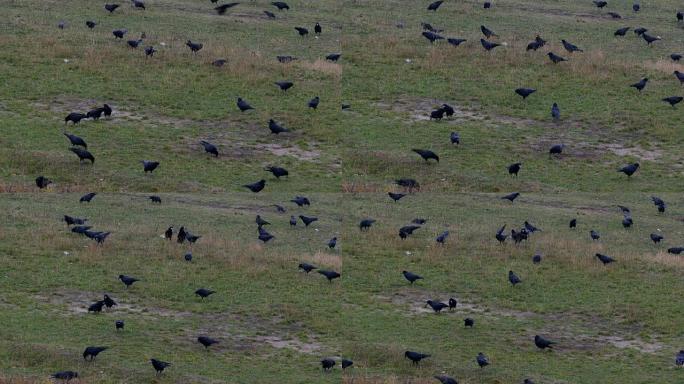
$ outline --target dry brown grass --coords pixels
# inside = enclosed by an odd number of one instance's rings
[[[324,60],[318,59],[312,62],[299,60],[294,63],[295,66],[308,70],[316,71],[331,75],[338,79],[342,76],[342,66],[336,63]]]
[[[648,69],[654,69],[669,75],[672,75],[675,70],[682,72],[684,72],[684,65],[679,63],[674,62],[670,60],[658,60],[656,61],[646,61],[642,63],[643,68]]]
[[[387,376],[380,377],[376,376],[343,376],[343,384],[433,384],[437,381],[433,378],[415,378],[401,377],[394,375]]]
[[[16,377],[4,376],[0,376],[0,384],[47,384],[53,382],[47,378],[36,378],[22,377],[14,376]],[[87,381],[79,380],[72,382],[77,383],[83,384]]]

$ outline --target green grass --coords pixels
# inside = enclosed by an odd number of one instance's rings
[[[623,15],[623,20],[611,20],[589,2],[513,0],[484,11],[479,1],[447,2],[434,14],[415,1],[287,1],[293,8],[268,21],[261,11],[276,9],[262,0],[241,3],[225,16],[213,15],[211,2],[151,1],[143,12],[125,5],[109,16],[98,2],[14,0],[0,5],[0,126],[0,256],[0,381],[43,382],[56,370],[77,370],[82,382],[265,383],[431,383],[433,375],[445,373],[464,383],[518,383],[528,376],[539,383],[677,383],[681,377],[672,360],[684,344],[679,327],[683,261],[665,249],[683,245],[683,113],[659,100],[682,92],[668,56],[683,46],[682,26],[675,23],[676,0],[653,0],[635,15],[628,1],[612,1],[608,8]],[[114,117],[65,127],[88,142],[96,164],[79,164],[63,135],[65,114],[106,104],[114,106]],[[102,247],[69,231],[60,218],[65,214],[89,218],[95,229],[113,232]],[[522,245],[498,245],[493,235],[501,225],[518,229],[525,219],[544,229]],[[114,28],[127,28],[131,39],[144,32],[159,54],[147,59],[110,35]],[[444,29],[444,36],[469,39],[457,49],[442,42],[431,45],[420,34],[422,21]],[[169,225],[184,226],[202,237],[192,248],[159,237]],[[394,204],[386,195],[401,176],[418,179],[422,189]],[[630,31],[623,39],[612,35],[620,26],[643,26],[664,38],[649,48]],[[481,23],[494,30],[507,45],[485,54],[479,44]],[[295,268],[303,261],[342,272],[342,278],[330,283],[317,273],[306,275]],[[427,299],[446,301],[451,296],[461,302],[456,311],[434,315],[423,306]],[[328,356],[351,358],[355,368],[322,373],[319,361]],[[87,314],[86,307],[107,292],[121,305],[102,314]],[[431,110],[445,102],[458,107],[457,117],[437,122],[424,119]],[[254,226],[256,213],[272,223],[273,242],[259,244]],[[399,240],[398,229],[418,216],[428,222],[407,240]],[[554,352],[539,352],[531,341],[537,333],[559,342]],[[110,345],[94,362],[84,362],[80,355],[87,345]],[[433,355],[417,368],[402,357],[407,348]],[[320,217],[310,228],[288,226],[289,214]],[[440,164],[425,164],[411,149],[428,148],[440,154]],[[300,38],[293,29],[320,21],[324,34]],[[539,33],[550,43],[542,51],[526,53],[523,48]],[[291,177],[277,181],[262,169],[275,164],[289,169]],[[152,356],[174,364],[158,378],[147,360]],[[623,229],[618,203],[632,208],[634,228]],[[266,129],[270,117],[293,130],[277,137]],[[266,191],[252,195],[241,185],[267,178]],[[638,161],[642,168],[629,181],[617,168]],[[204,333],[221,341],[207,352],[195,340]],[[669,203],[666,214],[658,214],[649,198],[656,194]],[[152,176],[142,173],[142,158],[162,162]],[[214,142],[222,155],[208,158],[198,141]],[[539,91],[523,102],[512,91],[522,85]],[[549,159],[548,148],[560,142],[567,146],[562,158]],[[301,209],[288,201],[296,195],[308,195],[313,205]],[[47,190],[38,191],[33,182],[41,174],[55,181]],[[642,95],[627,86],[645,76],[651,80]],[[123,273],[142,279],[128,290],[116,278]],[[400,271],[416,272],[426,278],[410,287]],[[239,95],[257,108],[241,114],[234,104]],[[549,49],[571,60],[552,66],[545,55]],[[586,51],[569,55],[560,44],[563,37]],[[378,220],[369,232],[359,232],[358,222],[367,216]],[[562,121],[551,122],[549,110],[553,101],[561,105]],[[491,365],[481,371],[474,360],[479,351],[490,357]],[[218,291],[204,301],[192,294],[200,286]],[[593,256],[598,251],[618,260],[605,268]],[[512,288],[506,279],[509,269],[520,275],[524,283]],[[523,162],[520,177],[508,177],[507,164]],[[296,85],[284,94],[272,82],[289,79]],[[188,39],[205,44],[195,56],[183,44]],[[322,99],[318,111],[307,110],[306,102],[317,94]],[[80,195],[92,191],[99,192],[91,204],[77,203]],[[322,60],[330,52],[343,52],[338,65]],[[647,235],[660,230],[665,244],[653,245]],[[512,204],[499,198],[515,190],[523,194]],[[434,238],[447,228],[451,234],[443,247]],[[292,64],[277,63],[276,55],[298,56]],[[337,235],[340,249],[328,251],[326,241]],[[449,144],[450,132],[460,132],[461,145]],[[599,243],[589,240],[590,228],[603,234]],[[473,330],[462,327],[465,316],[476,320]],[[530,262],[535,252],[545,255],[540,266]],[[148,195],[161,195],[162,205],[151,205]],[[114,330],[116,319],[126,320],[124,332]],[[217,58],[228,59],[223,69],[210,65]],[[84,27],[85,19],[99,22],[93,31]],[[289,211],[279,215],[272,204],[283,204]],[[195,261],[186,263],[182,255],[191,250]],[[571,218],[578,218],[578,229],[567,228]],[[65,30],[55,28],[60,19],[69,23]]]

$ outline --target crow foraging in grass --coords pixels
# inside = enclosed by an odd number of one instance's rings
[[[199,288],[201,289],[198,289],[194,292],[196,296],[199,296],[202,300],[207,297],[217,292],[207,289],[203,288]]]
[[[555,144],[557,145],[553,145],[549,150],[549,154],[550,156],[554,155],[558,155],[562,154],[563,149],[565,145],[563,144]]]
[[[619,29],[614,32],[614,36],[625,36],[628,31],[629,31],[630,27],[624,27]]]
[[[684,247],[672,247],[667,249],[667,252],[671,254],[675,254],[678,255],[684,252]]]
[[[136,49],[143,41],[143,39],[138,39],[136,40],[128,40],[127,43],[129,47]]]
[[[498,37],[498,35],[494,33],[494,32],[483,25],[482,26],[481,24],[480,29],[484,36],[488,39],[492,37]]]
[[[155,195],[152,195],[148,197],[151,201],[152,203],[156,203],[161,204],[161,202],[162,202],[160,197]]]
[[[340,59],[341,55],[340,53],[331,53],[327,55],[326,54],[325,59],[329,61],[336,62]]]
[[[348,359],[342,359],[341,362],[341,366],[344,371],[347,368],[352,366],[353,365],[353,361]]]
[[[624,166],[617,171],[625,174],[629,177],[631,177],[639,168],[640,167],[639,163],[635,163]]]
[[[512,202],[521,195],[520,194],[519,192],[515,192],[511,193],[500,198],[503,199],[508,200],[511,202]]]
[[[311,224],[316,221],[318,221],[318,218],[316,217],[308,217],[303,215],[299,215],[299,217],[305,225],[305,227],[307,227]]]
[[[429,119],[432,120],[440,120],[444,117],[445,111],[444,109],[440,108],[439,109],[432,111],[431,111]]]
[[[171,365],[171,363],[166,362],[152,358],[150,361],[155,370],[157,374],[161,374],[165,369]]]
[[[321,360],[321,364],[322,368],[324,371],[328,371],[332,369],[336,364],[335,360],[328,358],[324,358],[326,359]]]
[[[569,228],[576,228],[577,224],[577,219],[571,219],[569,223]]]
[[[506,227],[505,223],[496,233],[495,237],[499,243],[503,244],[507,238],[509,236],[508,235],[504,233]]]
[[[395,180],[395,183],[400,186],[406,188],[410,191],[414,189],[420,189],[420,184],[414,179],[406,178],[404,179],[399,179]]]
[[[476,358],[476,360],[480,368],[484,368],[486,366],[490,364],[487,357],[481,352],[479,352]]]
[[[444,375],[435,375],[437,376],[432,376],[436,379],[442,384],[458,384],[458,383],[454,378]]]
[[[411,272],[403,270],[402,273],[406,280],[407,280],[412,284],[416,281],[423,278],[422,276],[415,274]]]
[[[615,261],[616,260],[611,257],[603,254],[597,253],[594,255],[605,265],[615,262]]]
[[[120,29],[118,30],[113,30],[112,33],[115,37],[115,38],[122,39],[127,32],[127,30],[125,29]]]
[[[555,64],[557,64],[560,62],[566,61],[568,60],[552,52],[548,52],[547,55],[551,61]],[[527,96],[523,96],[524,99]]]
[[[270,3],[279,9],[277,10],[285,10],[283,9],[289,10],[290,8],[288,4],[284,2],[278,1]]]
[[[298,33],[300,36],[304,36],[308,35],[309,32],[307,28],[303,27],[294,27],[294,28]]]
[[[444,244],[444,243],[449,235],[449,231],[445,231],[436,237],[435,241],[440,244]]]
[[[263,242],[266,243],[276,237],[272,235],[264,229],[260,227],[259,229],[258,227],[258,239]]]
[[[107,308],[112,308],[112,307],[117,305],[117,304],[109,295],[105,294],[104,295],[103,302]]]
[[[130,287],[132,285],[136,282],[140,280],[139,279],[132,277],[124,275],[119,275],[118,277],[121,282],[125,284],[126,288]]]
[[[398,201],[405,196],[406,196],[406,194],[398,193],[388,192],[389,197],[394,201],[396,202]]]
[[[371,219],[365,219],[360,222],[359,227],[361,231],[368,230],[376,221],[377,220]]]
[[[464,327],[470,327],[470,328],[474,327],[474,323],[475,323],[474,319],[470,318],[466,318],[465,320],[464,318]]]
[[[316,96],[307,103],[308,107],[312,109],[316,110],[320,102],[320,100],[319,96]]]
[[[68,226],[73,225],[83,225],[89,219],[83,218],[83,219],[75,217],[72,217],[68,215],[64,215],[64,220],[65,222]]]
[[[661,40],[661,37],[657,36],[652,36],[644,32],[644,33],[641,34],[642,38],[646,41],[649,46],[654,42]]]
[[[510,283],[514,286],[522,282],[522,281],[513,271],[509,271],[508,275],[508,279]]]
[[[336,247],[337,241],[337,237],[332,237],[327,243],[328,248],[332,250],[333,249]]]
[[[275,166],[269,166],[264,169],[264,170],[270,172],[278,179],[281,177],[288,176],[289,172],[284,168]]]
[[[144,10],[146,9],[145,6],[144,2],[140,0],[131,0],[133,5],[135,8],[139,8]]]
[[[439,162],[439,158],[434,152],[430,150],[420,149],[412,149],[412,151],[418,154],[427,162],[429,161],[427,160],[433,159],[437,161],[435,162]]]
[[[524,221],[524,228],[530,233],[541,231],[542,230],[538,228],[533,225],[527,221]]]
[[[603,8],[608,4],[607,1],[599,0],[593,0],[593,4],[594,3],[596,7],[601,8]]]
[[[601,236],[600,235],[598,232],[592,229],[590,232],[591,239],[595,241],[600,239]]]
[[[340,278],[341,276],[338,272],[327,270],[318,270],[317,272],[322,275],[326,277],[326,278],[330,283],[333,280],[337,278]]]
[[[665,238],[661,235],[655,233],[651,233],[650,235],[650,239],[655,243],[653,244],[657,244]]]
[[[422,34],[424,37],[430,41],[430,43],[434,43],[436,41],[445,39],[444,37],[436,33],[429,31],[423,31]]]
[[[106,3],[108,4],[105,4],[104,8],[111,13],[113,13],[116,9],[120,7],[120,5],[118,4],[112,4]]]
[[[76,112],[72,112],[67,115],[64,120],[65,122],[65,126],[70,120],[74,125],[79,123],[82,119],[85,119],[89,117],[85,114],[80,113]]]
[[[436,314],[442,312],[440,311],[448,307],[448,305],[444,303],[431,300],[426,300],[426,305],[431,307],[432,309]]]
[[[540,254],[535,254],[532,259],[534,265],[535,264],[540,264],[542,260],[542,255]]]
[[[411,363],[417,365],[422,360],[426,358],[429,358],[431,355],[407,350],[404,354],[405,357],[413,362]]]
[[[438,8],[442,5],[443,1],[444,0],[438,0],[428,5],[427,10],[432,11],[437,11]]]
[[[92,21],[91,22],[90,20],[85,22],[86,26],[90,29],[93,29],[97,24],[96,22]]]
[[[638,82],[630,85],[630,87],[634,87],[636,89],[640,92],[644,89],[647,84],[649,80],[648,78],[643,78]]]
[[[314,31],[317,35],[322,33],[322,28],[318,21],[317,23],[316,21],[314,28]]]
[[[525,99],[536,91],[536,89],[528,88],[517,88],[516,90],[515,88],[515,93],[522,97],[524,101],[524,99]]]
[[[557,343],[556,342],[550,341],[539,335],[535,335],[534,342],[537,347],[542,350],[547,348],[552,350],[552,346]]]
[[[207,336],[199,336],[197,339],[197,341],[205,347],[205,349],[207,349],[212,345],[220,343],[216,340]]]
[[[88,308],[88,312],[92,312],[97,313],[101,312],[103,307],[104,307],[104,301],[96,301],[95,303],[91,304]]]
[[[70,152],[71,151],[78,156],[80,162],[81,161],[86,160],[90,160],[92,165],[93,164],[94,164],[95,159],[93,155],[88,151],[84,149],[76,147],[74,147],[70,148]]]
[[[70,371],[66,370],[68,371],[59,371],[51,375],[51,377],[56,379],[58,380],[62,380],[68,383],[71,380],[79,377],[78,373],[74,371]]]
[[[233,2],[235,3],[229,3],[218,6],[214,8],[219,15],[221,15],[225,14],[227,10],[241,3],[237,2]]]
[[[676,366],[684,366],[684,350],[680,350],[677,354],[675,358],[675,362]]]
[[[554,121],[558,121],[560,118],[560,109],[557,103],[554,102],[551,109],[551,114],[552,118]]]
[[[662,213],[665,212],[666,204],[661,198],[655,196],[651,196],[651,199],[656,207],[658,208],[658,212]]]
[[[253,193],[257,193],[263,190],[266,184],[266,180],[262,179],[254,183],[244,185],[242,186],[248,189]]]
[[[455,144],[460,144],[460,136],[458,132],[451,132],[450,137],[450,141],[452,145]]]
[[[455,38],[447,38],[447,42],[451,45],[455,47],[457,47],[461,44],[467,41],[467,39]]]
[[[518,174],[521,168],[522,163],[517,162],[519,163],[514,163],[510,165],[507,167],[509,175],[513,175],[518,176]]]
[[[490,42],[484,39],[480,39],[481,44],[486,51],[490,51],[497,47],[501,46],[501,44],[497,43]]]
[[[115,323],[115,328],[118,332],[118,330],[123,330],[125,325],[124,321],[122,320],[116,320]]]
[[[253,110],[254,108],[248,103],[241,98],[239,97],[238,96],[236,104],[240,111],[243,112],[247,111],[248,110]]]
[[[143,160],[141,162],[143,165],[144,173],[150,172],[151,173],[161,164],[157,161]]]
[[[297,268],[302,270],[307,274],[316,269],[317,269],[317,267],[313,265],[306,263],[300,263]]]
[[[575,45],[563,39],[564,40],[561,40],[563,46],[569,53],[578,52],[583,52],[583,50],[579,48]]]
[[[296,204],[300,207],[306,206],[310,206],[310,201],[307,197],[301,196],[295,196],[295,198],[290,200],[290,202],[292,202]]]
[[[203,147],[206,153],[213,154],[216,158],[219,155],[218,150],[216,146],[206,141],[203,140],[199,142]]]
[[[277,81],[273,83],[278,86],[282,91],[286,91],[294,85],[294,83],[290,81]]]
[[[81,138],[75,135],[64,132],[63,134],[68,138],[72,146],[81,146],[87,149],[87,145],[85,141]]]
[[[285,132],[289,132],[289,129],[285,128],[277,123],[272,119],[271,120],[270,118],[268,127],[272,134],[277,134],[275,135]]]
[[[666,97],[661,100],[668,103],[674,108],[676,104],[680,103],[684,98],[680,96],[670,96],[672,97]]]
[[[80,197],[79,202],[87,202],[89,203],[97,194],[98,193],[92,192],[90,193],[88,193]]]
[[[108,349],[108,347],[104,347],[90,346],[85,349],[82,355],[83,355],[84,360],[88,360],[89,356],[91,361],[100,353]]]
[[[187,46],[190,48],[192,53],[196,53],[203,48],[203,44],[201,43],[197,43],[190,41],[192,40],[187,40],[186,45]]]

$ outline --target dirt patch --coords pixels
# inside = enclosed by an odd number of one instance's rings
[[[643,161],[654,161],[659,159],[663,156],[663,152],[657,149],[649,150],[644,149],[638,146],[632,147],[626,147],[620,144],[616,143],[612,143],[610,144],[605,144],[604,147],[609,151],[616,155],[624,157],[629,157],[636,158]]]
[[[254,147],[258,150],[263,150],[267,151],[276,156],[288,156],[296,158],[297,160],[308,161],[313,161],[318,160],[321,154],[319,150],[306,150],[302,149],[297,146],[283,146],[279,144],[259,144]]]
[[[342,73],[342,66],[338,64],[328,61],[319,59],[312,62],[304,61],[296,61],[294,65],[307,70],[311,70],[320,72],[337,77],[340,77]]]

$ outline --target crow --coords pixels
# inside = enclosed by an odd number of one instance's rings
[[[217,292],[208,289],[202,288],[195,290],[195,295],[201,297],[202,300],[207,297]]]
[[[447,42],[451,45],[455,47],[457,47],[461,44],[467,41],[467,39],[455,38],[447,38]]]
[[[157,51],[153,46],[149,46],[145,48],[144,51],[146,55],[146,57],[150,57],[154,55]]]
[[[432,11],[437,11],[438,8],[442,5],[443,1],[444,0],[438,0],[428,5],[427,10]]]
[[[290,8],[288,4],[284,2],[278,1],[270,3],[279,9],[277,10],[285,10],[283,9],[289,10]]]
[[[290,175],[289,174],[289,172],[285,169],[281,167],[273,166],[269,166],[264,169],[264,170],[270,172],[278,179],[281,177]]]
[[[542,255],[540,254],[535,254],[532,259],[534,265],[535,264],[540,264],[542,260]]]
[[[560,120],[560,110],[558,104],[554,102],[551,108],[551,115],[553,120],[556,121]]]
[[[270,119],[268,123],[268,127],[272,134],[277,134],[275,135],[285,132],[289,132],[289,129],[285,128],[277,123],[272,119]]]
[[[329,282],[333,282],[331,281],[337,278],[340,278],[341,276],[338,272],[327,270],[318,270],[317,272],[322,275],[326,277]]]
[[[527,45],[526,50],[527,51],[531,50],[536,51],[543,46],[541,43],[535,40],[531,42]]]
[[[192,257],[193,257],[191,252],[187,252],[184,256],[184,260],[188,262],[191,262],[192,261]]]
[[[97,24],[96,22],[88,20],[88,21],[85,22],[86,26],[90,29],[93,29]]]
[[[329,61],[336,62],[340,59],[341,55],[340,53],[331,53],[327,55],[326,54],[325,59]]]
[[[330,249],[334,249],[336,247],[337,241],[337,237],[332,237],[327,243],[328,248]]]
[[[658,209],[658,212],[662,213],[665,212],[666,204],[661,198],[655,196],[651,196],[651,198],[654,204]]]
[[[66,23],[64,21],[60,21],[58,24],[58,28],[60,29],[64,29],[66,27]]]
[[[428,358],[432,355],[411,351],[407,350],[404,354],[405,358],[406,358],[412,361],[412,364],[418,365],[421,360]]]
[[[133,5],[135,8],[146,9],[145,6],[144,2],[140,0],[131,0]]]
[[[470,318],[466,318],[465,320],[464,318],[464,327],[473,327],[475,322],[474,319]]]
[[[619,14],[615,12],[608,12],[606,13],[614,19],[622,19],[622,16]]]
[[[92,312],[97,313],[101,312],[104,305],[104,301],[96,301],[95,303],[91,304],[88,308],[88,312]]]
[[[528,239],[529,234],[526,229],[522,228],[519,232],[516,232],[513,228],[511,231],[511,237],[514,241],[515,244],[519,244],[523,241]]]
[[[442,40],[445,39],[444,37],[436,33],[429,31],[423,31],[422,34],[424,37],[430,41],[430,43],[433,43],[438,40]]]
[[[440,120],[443,118],[446,111],[444,109],[440,108],[439,109],[432,111],[431,112],[429,118],[431,120]]]
[[[442,384],[458,384],[458,383],[454,378],[444,375],[435,375],[437,376],[432,376],[436,379]]]
[[[247,111],[248,110],[253,110],[254,108],[248,103],[241,98],[239,97],[237,98],[237,102],[236,104],[240,111],[243,112]]]
[[[78,373],[74,371],[70,371],[66,370],[68,371],[59,371],[51,375],[51,377],[59,380],[63,380],[68,383],[71,380],[79,377]]]
[[[624,215],[624,217],[622,221],[622,224],[624,228],[630,228],[633,224],[633,219],[628,215]]]
[[[541,229],[538,228],[533,225],[527,221],[524,221],[524,227],[529,233],[533,233],[538,231],[541,232]]]
[[[633,4],[632,8],[634,12],[639,12],[640,10],[640,4],[636,3],[634,4]]]
[[[117,305],[117,303],[106,294],[105,293],[103,300],[104,303],[107,308],[110,308]]]
[[[297,268],[302,270],[307,274],[313,270],[317,269],[317,267],[313,265],[306,263],[300,263]]]
[[[674,108],[676,104],[680,103],[684,98],[680,96],[673,96],[665,98],[664,98],[661,100],[670,104],[670,105]]]
[[[155,195],[152,195],[148,197],[151,201],[153,203],[157,203],[161,204],[161,202],[162,202],[160,197]]]
[[[177,237],[177,243],[182,244],[186,239],[187,234],[183,225],[181,227],[178,232]]]
[[[300,36],[304,36],[308,35],[309,32],[307,28],[303,27],[294,27],[294,28],[298,33]]]
[[[88,346],[84,351],[82,355],[83,355],[84,361],[85,359],[86,361],[89,356],[91,361],[101,352],[108,349],[108,347],[106,347]]]
[[[317,217],[308,217],[303,215],[299,215],[299,217],[301,220],[305,225],[305,227],[307,227],[312,223],[319,220],[318,219]]]
[[[684,12],[680,11],[679,10],[676,14],[676,18],[678,22],[682,22],[684,19]]]
[[[64,215],[64,220],[65,222],[68,226],[73,225],[83,225],[89,219],[83,218],[83,219],[75,217],[72,217],[68,215]]]
[[[501,46],[501,44],[497,43],[490,42],[484,39],[480,39],[481,44],[486,51],[490,51],[497,47]]]
[[[552,349],[552,346],[557,343],[556,342],[550,341],[539,335],[535,335],[534,341],[535,345],[536,346],[542,350],[547,348]]]
[[[222,58],[220,58],[213,61],[212,60],[212,65],[219,68],[224,66],[227,62],[227,60]]]
[[[642,36],[646,31],[647,33],[648,29],[641,27],[634,29],[634,33],[639,36]]]
[[[376,220],[368,218],[369,219],[365,219],[360,222],[359,227],[361,231],[370,229],[370,228],[376,221]]]
[[[276,204],[273,205],[276,207],[276,211],[279,213],[283,213],[287,211],[286,210],[283,206]]]
[[[193,235],[193,234],[186,230],[186,234],[185,236],[189,243],[193,244],[203,236],[201,236]]]
[[[510,165],[507,167],[509,175],[513,175],[518,176],[518,174],[521,168],[522,163],[517,162],[519,163],[514,163]]]
[[[447,118],[453,116],[455,112],[454,108],[451,106],[447,104],[442,104],[442,106],[441,108],[444,112],[447,117]]]
[[[558,64],[560,62],[566,61],[568,60],[552,52],[548,52],[547,54],[549,58],[554,64]]]
[[[267,18],[271,19],[275,19],[276,17],[277,16],[273,13],[269,11],[265,10],[263,12],[267,17]]]
[[[258,234],[259,232],[258,239],[260,240],[265,243],[276,237],[272,235],[264,229],[262,228],[258,228]]]
[[[317,35],[322,33],[322,28],[319,23],[320,22],[316,22],[314,27],[314,31]]]
[[[452,145],[455,144],[460,144],[460,136],[458,132],[451,132],[450,137],[450,141]]]
[[[205,347],[205,349],[207,349],[212,345],[219,343],[218,341],[207,336],[199,336],[197,339],[197,341]]]
[[[332,369],[335,365],[336,364],[335,360],[328,358],[324,358],[321,362],[322,368],[324,371],[328,371]]]
[[[439,157],[434,152],[430,150],[418,149],[412,149],[412,151],[418,154],[427,162],[429,161],[427,160],[433,159],[437,161],[435,162],[439,162]]]
[[[126,29],[118,29],[120,30],[116,30],[112,31],[112,33],[115,37],[116,38],[123,39],[124,35],[128,32],[127,31]]]
[[[668,253],[673,254],[679,255],[680,254],[683,252],[684,252],[684,247],[671,247],[673,248],[668,248],[667,251]]]
[[[294,85],[294,83],[290,81],[276,81],[274,84],[278,86],[282,91],[286,91]]]
[[[203,147],[206,153],[213,154],[216,158],[219,155],[218,150],[216,146],[206,141],[203,140],[199,142]]]
[[[395,183],[400,186],[406,188],[410,191],[414,189],[420,189],[420,184],[414,179],[406,178],[404,179],[399,179],[395,180]]]
[[[625,174],[629,177],[631,177],[639,168],[639,163],[634,163],[625,166],[619,169],[618,172],[621,172]]]
[[[300,207],[305,206],[310,206],[310,200],[307,198],[303,196],[295,196],[295,198],[290,200],[290,202],[294,202],[296,204]]]
[[[297,58],[289,55],[280,55],[276,57],[279,62],[282,63],[288,63],[298,59]]]
[[[508,236],[508,235],[504,233],[506,227],[505,223],[496,233],[495,238],[502,244],[504,243]]]
[[[536,89],[528,88],[517,88],[516,90],[515,88],[515,93],[522,97],[524,99],[525,99],[536,91]]]
[[[103,107],[102,107],[105,117],[110,117],[113,111],[111,107],[107,104],[103,104]]]
[[[110,4],[108,3],[104,5],[105,9],[111,13],[115,11],[116,9],[120,7],[120,5],[118,4]]]
[[[484,368],[486,366],[490,364],[486,356],[481,352],[479,352],[476,358],[476,360],[480,368]]]
[[[599,8],[603,8],[607,5],[607,1],[605,1],[593,0],[594,5]]]
[[[84,149],[76,147],[69,148],[73,153],[77,155],[80,161],[86,160],[90,160],[93,165],[95,160],[94,156],[88,151]]]
[[[75,233],[84,234],[90,229],[92,228],[91,226],[79,225],[74,227],[73,227],[71,231]]]
[[[483,8],[486,9],[490,9],[492,4],[490,3],[492,2],[486,1],[485,1],[483,5]]]
[[[513,271],[509,271],[508,275],[508,279],[510,283],[514,286],[522,282],[522,281]]]
[[[139,39],[137,40],[128,40],[127,43],[129,47],[136,49],[143,41],[143,39]]]
[[[135,282],[139,281],[139,279],[121,274],[118,277],[121,282],[125,284],[126,288],[127,288],[134,284]]]
[[[196,53],[203,48],[203,44],[201,43],[195,43],[190,40],[187,40],[186,45],[187,46],[190,48],[192,53]]]
[[[156,372],[158,374],[163,373],[164,369],[171,365],[170,363],[159,360],[152,358],[150,361]]]
[[[681,72],[677,70],[676,69],[673,73],[679,81],[680,82],[680,86],[684,84],[684,73]]]
[[[343,370],[353,365],[353,361],[348,359],[342,359],[341,362],[341,366]]]
[[[426,303],[427,306],[430,306],[435,313],[440,313],[442,309],[448,308],[448,305],[444,303],[431,300],[427,300]]]
[[[98,194],[94,192],[90,192],[80,197],[79,202],[88,202],[88,203]]]
[[[521,195],[520,194],[519,192],[514,192],[512,193],[511,193],[502,197],[501,198],[501,199],[505,199],[510,201],[511,202],[512,202]]]
[[[677,366],[684,366],[684,350],[680,350],[677,354],[675,360],[676,367]]]
[[[448,302],[449,310],[452,310],[456,308],[458,303],[456,299],[452,298],[449,298]]]
[[[88,118],[89,117],[85,114],[80,113],[76,112],[72,112],[67,115],[64,120],[65,122],[65,126],[70,120],[74,125],[79,123],[81,121],[80,120]]]
[[[498,35],[494,33],[494,32],[483,25],[482,26],[481,24],[480,29],[484,36],[488,39],[492,37],[498,37]]]
[[[307,103],[309,104],[307,104],[309,108],[316,110],[320,102],[320,100],[319,96],[316,96]]]
[[[648,78],[642,78],[639,82],[632,84],[629,86],[635,88],[640,92],[644,89],[647,84],[649,80]]]
[[[605,265],[609,264],[616,261],[612,257],[598,253],[596,253],[595,256]]]
[[[576,228],[577,224],[577,219],[571,219],[569,223],[569,228]]]
[[[435,241],[440,244],[444,244],[444,243],[449,235],[449,231],[445,231],[436,237]]]
[[[590,237],[591,235],[592,240],[599,240],[601,236],[600,235],[598,232],[592,229],[590,232]]]
[[[264,189],[266,182],[264,179],[263,179],[251,184],[241,185],[246,188],[247,188],[254,193],[257,193]]]
[[[406,194],[398,193],[388,192],[389,197],[394,201],[396,202],[398,201],[405,196],[406,196]]]
[[[158,167],[160,163],[156,161],[144,160],[140,161],[143,165],[144,173],[150,172],[151,173]]]
[[[92,110],[91,110],[86,113],[86,118],[91,118],[94,120],[98,120],[101,116],[104,111],[104,109],[102,108],[97,108]]]
[[[624,27],[619,29],[614,32],[614,36],[625,36],[628,31],[629,31],[630,27]]]
[[[662,39],[658,36],[651,36],[644,32],[641,36],[647,43],[647,45],[649,45],[654,42]]]
[[[436,33],[442,32],[444,30],[442,29],[438,29],[434,27],[429,23],[421,22],[421,25],[423,29],[424,30]]]
[[[403,270],[402,273],[406,280],[407,280],[412,284],[416,281],[423,278],[422,276],[415,274],[411,272]]]
[[[565,145],[563,144],[555,144],[557,145],[553,145],[549,150],[549,155],[558,155],[562,154],[563,149]]]
[[[235,2],[233,3],[229,3],[218,6],[214,8],[217,12],[220,16],[221,15],[225,14],[228,9],[240,4],[239,2]]]
[[[661,235],[655,233],[651,233],[650,236],[650,238],[654,243],[655,244],[659,243],[660,241],[664,239],[665,238]]]
[[[123,330],[125,324],[123,320],[116,320],[115,323],[115,328],[118,332],[118,330]]]

